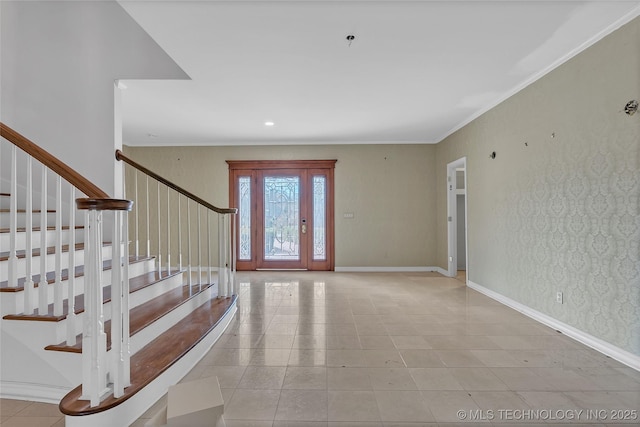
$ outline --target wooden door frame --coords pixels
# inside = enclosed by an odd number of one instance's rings
[[[297,169],[306,169],[308,174],[308,182],[303,185],[307,186],[312,182],[313,176],[326,175],[326,243],[327,255],[325,260],[314,261],[311,250],[307,258],[307,270],[316,270],[333,271],[335,267],[335,225],[334,202],[334,172],[336,160],[327,160],[226,160],[229,167],[229,194],[230,206],[239,206],[239,196],[235,190],[238,177],[243,176],[250,176],[253,184],[253,192],[257,191],[258,170]],[[256,215],[252,215],[251,219],[252,239],[252,261],[237,259],[237,270],[257,270],[257,244],[263,240],[257,236],[258,225]],[[313,215],[311,211],[307,219],[308,229],[313,231]],[[312,207],[312,190],[302,197],[308,197],[308,205]],[[236,251],[240,252],[238,243]],[[251,207],[257,210],[257,205]],[[239,244],[239,235],[237,240]],[[312,242],[309,247],[313,246]]]

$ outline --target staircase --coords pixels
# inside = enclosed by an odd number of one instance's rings
[[[1,306],[0,392],[3,397],[59,403],[67,426],[109,426],[130,424],[183,377],[218,339],[236,311],[232,231],[234,210],[215,207],[119,154],[133,169],[134,179],[126,188],[137,196],[139,189],[138,176],[143,175],[147,191],[130,214],[131,201],[111,199],[88,194],[87,187],[73,182],[75,171],[60,171],[32,147],[32,143],[6,126],[2,125],[2,184],[0,191],[0,290]],[[33,174],[32,158],[52,168]],[[156,182],[157,199],[149,201],[149,177]],[[211,257],[211,240],[218,244],[218,264],[216,268]],[[219,215],[217,232],[210,227],[209,215]],[[207,228],[201,229],[201,211],[205,211]],[[193,207],[197,212],[197,225],[192,227]],[[161,210],[160,187],[166,196]],[[76,190],[90,197],[76,199]],[[135,219],[135,225],[129,229],[129,215]],[[188,264],[182,265],[184,246]],[[177,212],[178,220],[171,221],[171,212]],[[217,269],[217,277],[212,277],[212,265]],[[202,260],[202,249],[206,248],[206,260]],[[32,184],[41,177],[41,186]],[[140,212],[144,206],[145,219]]]

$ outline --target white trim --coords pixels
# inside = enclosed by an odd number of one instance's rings
[[[568,336],[585,345],[594,349],[636,370],[640,371],[640,356],[636,355],[600,339],[538,311],[469,280],[467,284],[471,288],[501,303],[518,311],[527,316]]]
[[[350,266],[346,266],[344,267],[335,267],[335,272],[438,272],[445,275],[446,271],[439,267],[429,266],[398,267],[388,267],[370,266],[366,267]]]
[[[447,257],[448,269],[445,274],[448,277],[456,277],[458,269],[458,260],[457,249],[458,245],[457,236],[457,225],[458,221],[457,206],[457,197],[458,193],[457,186],[457,171],[464,171],[464,185],[465,205],[465,232],[466,270],[468,271],[469,260],[468,239],[468,199],[466,189],[468,188],[467,183],[467,157],[465,156],[447,164],[447,178],[446,182],[447,188],[447,240],[448,244],[447,251]]]
[[[66,394],[70,392],[72,388],[67,388],[49,385],[26,383],[22,383],[10,381],[2,381],[0,384],[0,398],[7,399],[26,400],[53,404],[57,405]]]
[[[440,138],[436,138],[438,143],[442,141],[454,133],[472,122],[476,119],[535,82],[596,43],[607,36],[633,20],[640,14],[640,6],[637,6],[625,15],[601,31],[548,66],[524,80],[505,93],[496,100],[484,107],[479,109],[448,131],[443,134]]]

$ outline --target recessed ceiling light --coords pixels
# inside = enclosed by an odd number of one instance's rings
[[[275,125],[276,124],[272,121],[265,121],[264,124],[265,126],[269,126],[270,127]]]

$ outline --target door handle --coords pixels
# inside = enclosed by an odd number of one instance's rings
[[[303,234],[306,234],[307,226],[306,224],[303,224],[301,230]]]

